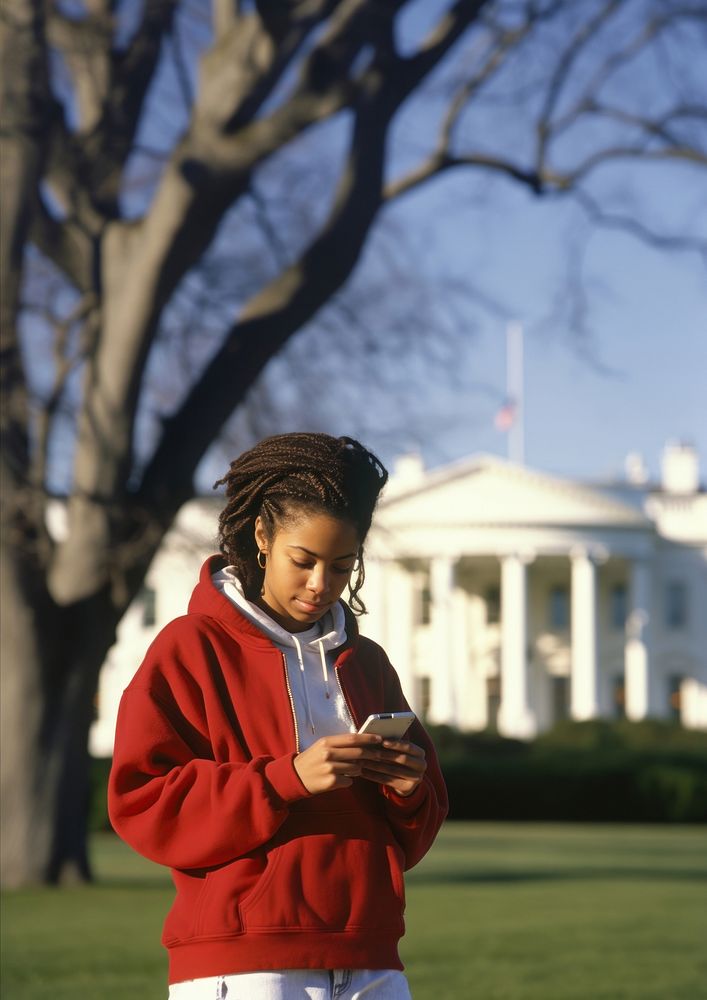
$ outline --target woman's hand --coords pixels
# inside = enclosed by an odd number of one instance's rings
[[[294,767],[305,788],[313,795],[339,788],[350,787],[354,778],[364,774],[364,769],[377,762],[381,752],[382,738],[377,734],[339,734],[321,738],[294,758]]]
[[[422,780],[427,767],[423,748],[404,740],[385,739],[374,760],[367,760],[361,771],[361,777],[390,787],[400,796],[408,796],[416,789]]]

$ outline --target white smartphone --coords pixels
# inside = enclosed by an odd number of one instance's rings
[[[390,738],[402,738],[415,718],[415,713],[408,711],[403,712],[370,714],[359,730],[359,734],[370,733]]]

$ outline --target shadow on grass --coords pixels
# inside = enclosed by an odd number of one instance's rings
[[[662,869],[627,867],[607,867],[605,868],[565,868],[561,870],[538,870],[463,872],[456,871],[442,872],[412,872],[407,877],[412,884],[493,884],[533,882],[556,882],[590,880],[673,881],[707,882],[707,872],[703,869]]]
[[[174,885],[170,880],[132,876],[124,878],[117,876],[99,876],[95,877],[91,885],[100,889],[121,890],[132,890],[169,892],[174,890]]]
[[[707,883],[707,869],[659,869],[647,867],[632,867],[608,866],[604,867],[589,867],[563,868],[559,870],[541,869],[472,871],[464,872],[457,870],[429,872],[421,871],[410,871],[405,878],[411,884],[439,885],[460,884],[503,884],[610,880],[646,881],[663,882],[667,881]],[[102,889],[131,891],[135,890],[167,892],[175,890],[170,879],[133,876],[123,877],[112,875],[95,878],[93,885]]]

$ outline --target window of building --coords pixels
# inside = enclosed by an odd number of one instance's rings
[[[625,717],[626,713],[626,705],[625,682],[623,675],[620,675],[613,678],[612,685],[612,698],[613,714],[615,718],[620,719]]]
[[[140,600],[142,605],[142,623],[143,627],[149,627],[156,624],[156,589],[145,586],[141,592]]]
[[[494,586],[487,589],[484,596],[486,607],[486,620],[487,624],[495,624],[500,622],[501,610],[500,587]]]
[[[421,676],[417,678],[417,703],[419,707],[420,716],[423,721],[428,717],[431,701],[431,678],[428,676]]]
[[[670,629],[678,629],[683,628],[687,625],[688,615],[687,589],[683,580],[671,580],[666,584],[665,599],[665,617],[666,627]]]
[[[681,722],[682,703],[681,692],[683,680],[683,675],[672,675],[668,681],[668,700],[669,716],[672,721],[677,723]]]
[[[417,577],[416,598],[416,624],[421,625],[428,625],[431,621],[431,616],[432,598],[429,573]]]
[[[622,631],[625,629],[627,614],[627,608],[628,594],[626,585],[622,583],[613,585],[610,591],[610,625],[613,630]]]
[[[487,725],[488,729],[495,732],[498,728],[498,722],[501,700],[501,680],[499,676],[487,677],[486,685],[487,703]]]
[[[567,586],[555,586],[550,590],[549,599],[549,624],[551,629],[556,630],[565,630],[569,629],[570,617],[569,592]]]
[[[559,722],[568,719],[569,715],[569,690],[570,692],[569,678],[564,676],[553,676],[551,679],[553,722]]]

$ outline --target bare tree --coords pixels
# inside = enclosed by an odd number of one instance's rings
[[[175,513],[191,494],[195,468],[268,362],[348,283],[374,225],[389,204],[454,169],[507,177],[540,197],[576,199],[597,223],[631,228],[656,243],[705,250],[695,236],[658,230],[650,219],[613,204],[605,178],[628,161],[705,166],[705,94],[685,52],[704,42],[707,14],[701,0],[450,0],[420,4],[402,0],[212,0],[144,0],[141,5],[102,0],[74,3],[3,0],[0,24],[3,113],[2,197],[3,515],[2,879],[7,884],[90,876],[86,845],[86,745],[98,673],[120,619]],[[170,385],[154,375],[172,347],[170,311],[189,288],[201,305],[196,357]],[[61,539],[49,536],[45,507],[59,463],[67,467],[68,527]],[[215,246],[227,229],[233,256],[233,303],[211,302]],[[371,337],[353,321],[346,332],[330,320],[318,334],[353,351]],[[330,162],[329,184],[314,192],[295,164]],[[316,204],[306,220],[292,214],[296,176],[301,201]],[[404,116],[423,93],[427,110],[412,123]],[[146,441],[141,421],[151,409],[157,415]]]

